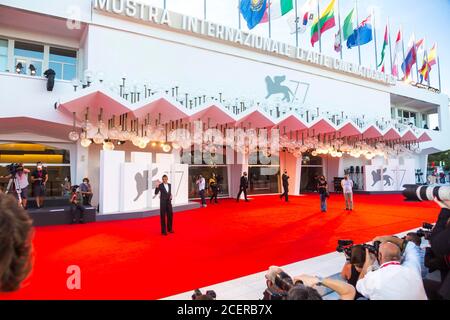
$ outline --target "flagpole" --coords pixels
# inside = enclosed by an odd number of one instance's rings
[[[342,32],[341,20],[340,9],[340,0],[338,0],[338,14],[339,32],[339,40],[341,48],[340,49],[340,57],[342,61],[343,59],[343,49]]]
[[[402,40],[402,44],[403,58],[403,63],[401,64],[405,63],[405,58],[406,60],[405,54],[404,39],[404,35],[402,26],[400,26]],[[406,80],[406,78],[405,69],[404,71],[402,67],[402,71],[404,75],[404,80]],[[406,68],[406,65],[405,66]]]
[[[320,9],[319,0],[317,0],[317,4],[318,18],[318,32],[319,46],[319,50],[320,54],[322,52],[321,43],[321,32],[320,17],[321,19],[320,14]]]
[[[296,32],[296,47],[300,46],[299,45],[299,41],[298,26],[299,21],[298,12],[298,0],[295,0],[295,18],[296,16],[295,20]]]
[[[419,78],[418,63],[417,64],[418,60],[418,53],[416,45],[416,40],[414,36],[414,48],[416,55],[416,70],[417,82],[419,82]],[[415,37],[415,32],[414,35]]]
[[[430,77],[431,69],[429,69],[429,65],[428,62],[429,64],[428,57],[428,52],[429,51],[425,52],[426,56],[426,60],[427,66],[426,65],[428,72],[428,87],[432,86],[430,85],[431,81]]]
[[[390,72],[392,75],[393,63],[392,52],[391,35],[390,25],[389,20],[389,16],[387,19],[388,36],[389,45],[390,55],[390,60],[391,72]]]
[[[268,0],[268,4],[269,4],[268,8],[268,12],[269,26],[269,38],[271,38],[271,2],[272,1]]]
[[[358,31],[359,25],[359,21],[358,4],[358,0],[355,0],[356,17],[357,21],[356,26],[357,39],[356,40],[358,44],[358,48],[359,64],[360,65],[362,64],[361,59],[361,52],[359,38],[359,29]]]
[[[238,11],[237,9],[238,13],[238,21],[239,31],[241,28],[241,21],[240,6],[240,0],[237,0],[238,5],[237,7]]]
[[[204,0],[204,20],[207,20],[206,16],[207,18],[207,12],[206,14],[207,10],[206,12],[207,8],[206,10],[207,4],[207,0]]]
[[[378,63],[377,52],[377,39],[376,34],[375,13],[373,8],[372,8],[373,26],[374,45],[375,53],[375,70],[377,70]]]
[[[439,90],[441,93],[441,79],[440,66],[440,62],[439,57],[437,54],[436,56],[438,68],[438,72],[439,86]],[[436,49],[437,51],[437,46]]]

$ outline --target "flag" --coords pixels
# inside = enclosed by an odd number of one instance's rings
[[[396,39],[395,46],[394,56],[392,69],[391,71],[392,75],[397,77],[398,75],[398,65],[401,53],[402,53],[402,35],[400,29],[399,31]]]
[[[317,0],[307,0],[307,2],[300,8],[300,12],[298,14],[298,24],[296,24],[296,14],[293,12],[289,14],[287,18],[287,22],[291,30],[291,34],[296,33],[297,26],[300,33],[304,33],[309,25],[314,21],[315,15],[314,11],[317,5]]]
[[[388,27],[386,24],[384,39],[383,46],[381,54],[381,60],[378,66],[376,67],[379,67],[384,64],[385,55],[387,46],[389,45]]]
[[[383,64],[382,67],[381,72],[384,73],[385,73],[385,64]]]
[[[242,15],[246,21],[249,29],[253,29],[257,25],[260,23],[264,15],[267,5],[267,0],[240,0],[240,11]]]
[[[431,71],[431,67],[429,64],[429,60],[428,60],[426,51],[425,50],[424,55],[423,64],[419,72],[420,74],[420,83],[424,82],[423,81],[423,80],[428,81],[429,77],[429,72]]]
[[[335,25],[334,10],[335,0],[331,0],[331,1],[327,7],[321,15],[319,19],[316,18],[311,28],[311,43],[313,47],[316,42],[319,41],[319,24],[320,26],[320,33],[322,34],[326,31],[334,27]]]
[[[353,32],[354,29],[353,25],[353,21],[354,9],[352,9],[350,13],[347,16],[344,21],[344,24],[342,29],[343,31],[343,36],[345,41],[350,37]]]
[[[437,44],[434,44],[432,48],[429,52],[428,55],[428,63],[430,66],[431,67],[436,64],[437,54]]]
[[[339,30],[337,34],[336,32],[335,39],[334,48],[336,52],[340,53],[342,49],[341,39],[340,30]]]
[[[413,65],[416,64],[417,60],[417,52],[416,43],[414,40],[414,35],[412,35],[409,44],[409,49],[404,62],[402,64],[402,69],[405,76],[405,80],[410,76]]]
[[[261,21],[261,23],[265,23],[269,21],[269,5],[270,7],[270,20],[274,20],[279,18],[283,16],[289,12],[294,8],[293,0],[267,0],[267,6],[263,17]]]
[[[366,19],[361,22],[357,29],[355,29],[350,37],[348,38],[347,42],[347,46],[350,50],[353,47],[360,45],[359,46],[369,43],[373,39],[373,35],[371,21],[371,15],[369,15]]]

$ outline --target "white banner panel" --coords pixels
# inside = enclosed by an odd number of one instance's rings
[[[148,165],[152,164],[152,153],[144,152],[131,152],[131,162],[134,163],[142,163]]]
[[[120,211],[122,212],[140,210],[147,208],[147,199],[149,191],[148,166],[144,163],[123,163],[121,167],[120,202]]]
[[[100,175],[99,198],[100,213],[115,213],[120,211],[120,186],[121,182],[120,180],[121,164],[125,162],[125,151],[106,151],[102,150],[100,153]]]
[[[188,202],[188,164],[172,164],[172,191],[174,199],[173,203],[174,205],[187,204]]]

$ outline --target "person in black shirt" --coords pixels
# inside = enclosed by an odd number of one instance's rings
[[[33,194],[35,196],[36,200],[37,208],[41,208],[43,205],[45,194],[46,188],[46,184],[48,180],[48,175],[47,171],[43,168],[42,162],[38,162],[37,165],[36,170],[32,171],[31,178]]]
[[[160,192],[160,211],[161,231],[162,235],[167,235],[167,231],[170,233],[174,233],[172,226],[173,218],[173,212],[171,200],[172,200],[171,185],[168,181],[168,176],[164,174],[162,178],[163,182],[161,184],[159,181],[159,184],[155,190],[155,197]],[[167,223],[165,222],[167,218]]]
[[[354,287],[356,288],[356,284],[359,279],[360,274],[363,268],[365,260],[365,255],[366,253],[364,247],[361,245],[354,245],[351,250],[351,255],[349,258],[346,254],[347,261],[343,268],[341,272],[341,277]],[[364,297],[357,291],[356,291],[355,300]]]
[[[248,202],[247,195],[248,181],[247,174],[248,173],[244,172],[240,179],[240,185],[239,192],[237,196],[237,202],[239,202],[240,197],[242,193],[244,193],[245,201]]]
[[[283,197],[283,196],[285,197],[285,201],[288,202],[289,183],[288,181],[289,177],[287,174],[287,170],[284,170],[284,172],[282,176],[282,182],[283,190],[284,192],[280,195],[280,199],[284,198]]]
[[[328,192],[328,185],[325,176],[321,175],[323,176],[320,176],[317,187],[320,196],[321,210],[322,212],[326,212],[327,210],[327,199],[329,195]]]

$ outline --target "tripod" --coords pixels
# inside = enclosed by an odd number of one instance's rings
[[[22,204],[21,190],[18,179],[17,178],[15,173],[9,180],[5,193],[6,194],[8,193],[13,183],[14,183],[16,194],[17,192],[18,202],[19,206],[23,207]]]

